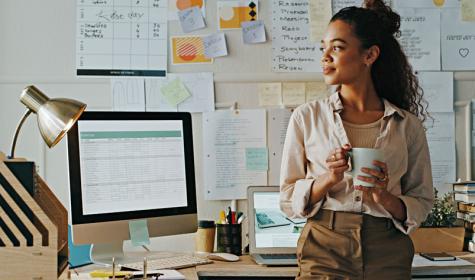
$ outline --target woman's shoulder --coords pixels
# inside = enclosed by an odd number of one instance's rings
[[[330,110],[331,106],[331,101],[329,97],[325,97],[327,98],[317,100],[309,101],[305,103],[300,105],[294,109],[294,114],[301,115],[309,115],[307,114],[316,115],[321,114],[326,112]]]

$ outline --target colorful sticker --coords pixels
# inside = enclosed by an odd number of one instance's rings
[[[241,29],[241,22],[250,21],[254,21],[258,19],[258,1],[256,0],[253,1],[249,0],[237,0],[233,1],[218,1],[218,23],[219,29]]]
[[[202,36],[182,36],[178,37],[171,37],[172,64],[183,64],[206,63],[212,63],[214,59],[205,57],[203,40]]]

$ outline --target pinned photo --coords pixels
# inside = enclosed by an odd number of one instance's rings
[[[230,1],[217,1],[218,22],[218,26],[220,30],[227,29],[241,29],[241,22],[250,21],[254,21],[258,19],[258,1],[244,0],[234,0]]]
[[[205,56],[205,52],[203,40],[203,36],[175,36],[177,37],[171,37],[172,64],[178,65],[181,64],[209,63],[213,62],[213,58],[208,58]]]

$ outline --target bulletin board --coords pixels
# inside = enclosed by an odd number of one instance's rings
[[[199,109],[184,103],[170,108],[202,114],[203,153],[202,157],[205,195],[205,199],[244,199],[247,185],[278,184],[280,153],[284,140],[286,127],[292,108],[309,101],[310,88],[317,84],[319,94],[311,97],[326,97],[330,91],[321,85],[319,41],[333,12],[350,5],[361,6],[362,0],[311,1],[303,0],[278,1],[226,0],[191,1],[167,0],[168,8],[163,0],[137,0],[129,3],[138,6],[147,3],[159,8],[154,15],[148,10],[138,8],[127,15],[137,18],[140,11],[150,18],[157,17],[148,35],[156,39],[152,45],[157,48],[164,48],[164,41],[168,41],[168,55],[155,50],[157,66],[142,71],[142,76],[163,76],[156,68],[167,68],[169,80],[153,87],[163,89],[175,76],[182,79],[187,75],[196,82],[183,83],[195,97],[205,87],[199,84],[207,79],[214,87],[214,103],[203,103]],[[454,83],[455,71],[475,69],[475,59],[470,59],[475,51],[475,24],[472,7],[467,5],[468,1],[450,0],[440,2],[429,0],[410,1],[406,0],[395,0],[390,4],[401,16],[401,31],[398,38],[421,82],[429,102],[429,111],[435,119],[427,134],[431,150],[434,179],[434,185],[441,186],[456,179],[455,123],[454,104]],[[218,57],[210,58],[196,56],[197,64],[186,64],[187,59],[177,55],[176,49],[183,45],[180,40],[192,42],[210,34],[215,36],[211,40],[226,40],[226,47]],[[245,129],[244,133],[268,142],[240,147],[241,158],[237,157],[231,162],[226,154],[237,155],[235,147],[224,150],[215,149],[220,137],[235,138],[233,132],[223,136],[218,127],[225,126]],[[252,44],[246,43],[239,21],[252,21],[261,20],[265,27],[266,42]],[[140,80],[134,80],[135,86],[128,88],[125,94],[143,95],[150,102],[161,93],[150,94],[152,82],[146,79],[143,87]],[[243,117],[264,108],[266,113],[261,120]],[[138,24],[131,24],[138,38],[148,34],[141,31],[145,28]],[[270,144],[267,135],[279,135],[279,141]],[[160,101],[151,109],[164,110],[165,102]],[[249,140],[244,137],[234,139],[238,146]],[[98,1],[79,0],[79,6],[85,2],[97,5]],[[263,149],[267,148],[265,155],[261,150],[251,153],[249,149]],[[130,108],[134,110],[143,106],[143,101]],[[230,168],[224,173],[217,172],[226,165]],[[168,17],[168,22],[158,18],[165,13]],[[218,112],[214,109],[230,109],[229,113]],[[264,170],[263,163],[256,160],[268,158]],[[104,9],[94,10],[93,16],[102,13]],[[125,109],[119,105],[114,100],[114,109]],[[276,101],[276,91],[281,92],[280,101]],[[78,8],[78,16],[82,18],[83,9]],[[253,130],[263,130],[262,134],[256,135]],[[434,26],[440,26],[440,31],[434,32]],[[305,97],[298,96],[297,92],[303,92]],[[151,108],[145,103],[146,110]],[[82,57],[77,60],[82,64]],[[197,9],[186,9],[193,6]],[[257,161],[250,163],[251,158]]]

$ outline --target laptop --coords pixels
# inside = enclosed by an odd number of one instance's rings
[[[297,265],[296,251],[297,241],[304,226],[306,221],[305,219],[290,219],[280,210],[279,203],[279,186],[249,186],[247,192],[248,205],[249,241],[249,251],[251,256],[257,264],[272,266],[288,266]]]

